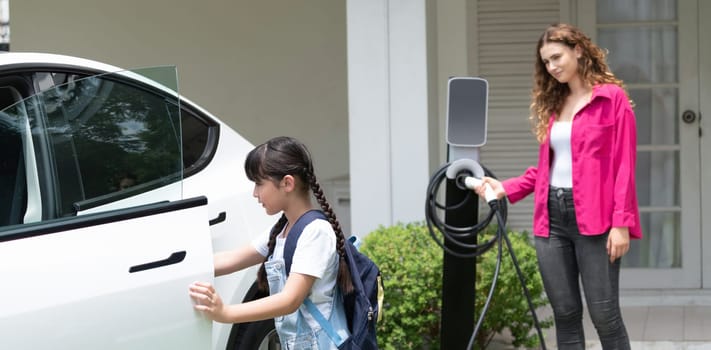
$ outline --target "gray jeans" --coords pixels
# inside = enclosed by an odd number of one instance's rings
[[[619,304],[619,282],[620,258],[610,264],[606,248],[608,233],[594,236],[583,236],[578,232],[571,189],[550,187],[548,203],[551,230],[549,238],[535,237],[535,243],[539,267],[546,293],[553,308],[558,349],[585,349],[585,340],[582,322],[583,308],[581,297],[580,284],[582,284],[588,310],[604,350],[630,349],[630,342],[621,315]]]

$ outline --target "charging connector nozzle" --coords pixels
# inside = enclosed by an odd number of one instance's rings
[[[495,193],[489,184],[485,183],[485,199],[491,207],[493,201],[495,203],[498,199]],[[483,183],[482,179],[474,177],[467,177],[463,180],[466,187],[473,190],[478,187]]]

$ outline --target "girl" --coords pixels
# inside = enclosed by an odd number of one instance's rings
[[[232,251],[217,253],[214,259],[216,276],[227,274],[261,263],[257,279],[259,287],[270,292],[268,297],[240,304],[224,305],[211,283],[197,282],[190,286],[190,294],[194,301],[195,308],[217,322],[230,323],[240,323],[274,318],[277,331],[284,349],[336,349],[336,347],[306,309],[301,307],[308,296],[326,318],[345,320],[345,314],[339,292],[348,293],[352,288],[349,271],[345,260],[345,239],[340,226],[315,177],[310,153],[302,143],[290,137],[276,137],[258,146],[249,153],[245,162],[245,171],[249,179],[255,183],[253,194],[270,215],[282,212],[282,216],[269,232],[255,239],[252,244]],[[285,272],[283,260],[284,243],[294,223],[305,213],[311,209],[310,190],[314,194],[328,220],[317,219],[305,226],[295,248],[289,276]]]
[[[628,96],[621,81],[611,73],[605,61],[605,53],[577,28],[566,24],[556,24],[546,29],[537,44],[531,121],[540,144],[538,166],[529,168],[523,175],[500,182],[491,178],[484,178],[500,199],[506,195],[513,204],[534,191],[534,233],[539,267],[546,292],[553,308],[558,349],[585,349],[582,321],[583,310],[579,285],[580,278],[590,314],[604,349],[630,349],[630,344],[619,306],[619,284],[620,258],[628,251],[630,238],[640,239],[641,233],[635,183],[636,139],[635,119]],[[476,190],[483,197],[484,185]]]

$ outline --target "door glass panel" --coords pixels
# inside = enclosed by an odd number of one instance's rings
[[[598,23],[637,21],[635,22],[643,21],[676,20],[677,8],[676,0],[627,0],[623,1],[617,0],[597,0],[597,13]]]
[[[647,212],[641,213],[641,222],[644,235],[642,239],[633,241],[634,248],[629,251],[622,260],[629,267],[658,268],[681,268],[681,237],[678,233],[680,230],[680,212],[658,211],[660,212]]]
[[[645,26],[600,28],[598,32],[598,41],[601,46],[609,50],[608,63],[617,76],[628,84],[653,83],[673,83],[678,80],[677,43],[677,32],[675,26],[667,25],[653,26]]]
[[[624,267],[661,268],[681,267],[681,233],[680,158],[679,121],[677,114],[679,103],[679,82],[677,2],[672,0],[632,0],[628,1],[597,0],[597,43],[609,51],[608,62],[613,72],[624,81],[634,102],[638,133],[637,188],[644,239],[632,241],[629,253],[622,261]]]
[[[675,113],[678,109],[678,89],[674,88],[660,88],[650,87],[648,88],[634,88],[629,90],[630,96],[635,103],[634,109],[637,120],[637,140],[639,145],[648,145],[652,144],[661,145],[677,145],[679,142],[679,119],[675,117]]]
[[[26,185],[27,193],[41,199],[40,209],[42,220],[144,204],[182,199],[182,156],[179,101],[174,67],[162,67],[90,76],[66,73],[46,72],[36,73],[36,78],[43,91],[9,107],[2,112],[6,119],[29,121],[34,159],[27,163],[36,174],[36,186]],[[160,83],[145,77],[160,78]]]
[[[644,234],[643,239],[631,241],[632,247],[623,260],[625,267],[665,268],[681,268],[681,231],[680,210],[679,151],[639,151],[637,158],[637,174],[636,181],[639,205],[642,209],[641,218],[642,230]]]
[[[636,180],[638,196],[638,202],[641,207],[675,207],[680,205],[679,156],[679,151],[638,151],[636,172],[637,172]]]

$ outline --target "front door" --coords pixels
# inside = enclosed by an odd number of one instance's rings
[[[702,237],[702,175],[703,159],[711,156],[701,148],[702,133],[700,119],[704,98],[700,98],[701,87],[709,85],[700,76],[705,59],[700,56],[702,45],[710,45],[700,35],[700,18],[704,18],[703,10],[708,16],[710,7],[702,1],[694,0],[598,0],[577,2],[579,25],[598,45],[609,50],[608,62],[613,72],[624,81],[635,104],[638,136],[637,186],[644,239],[633,242],[629,254],[623,258],[621,288],[701,288],[703,284]]]

